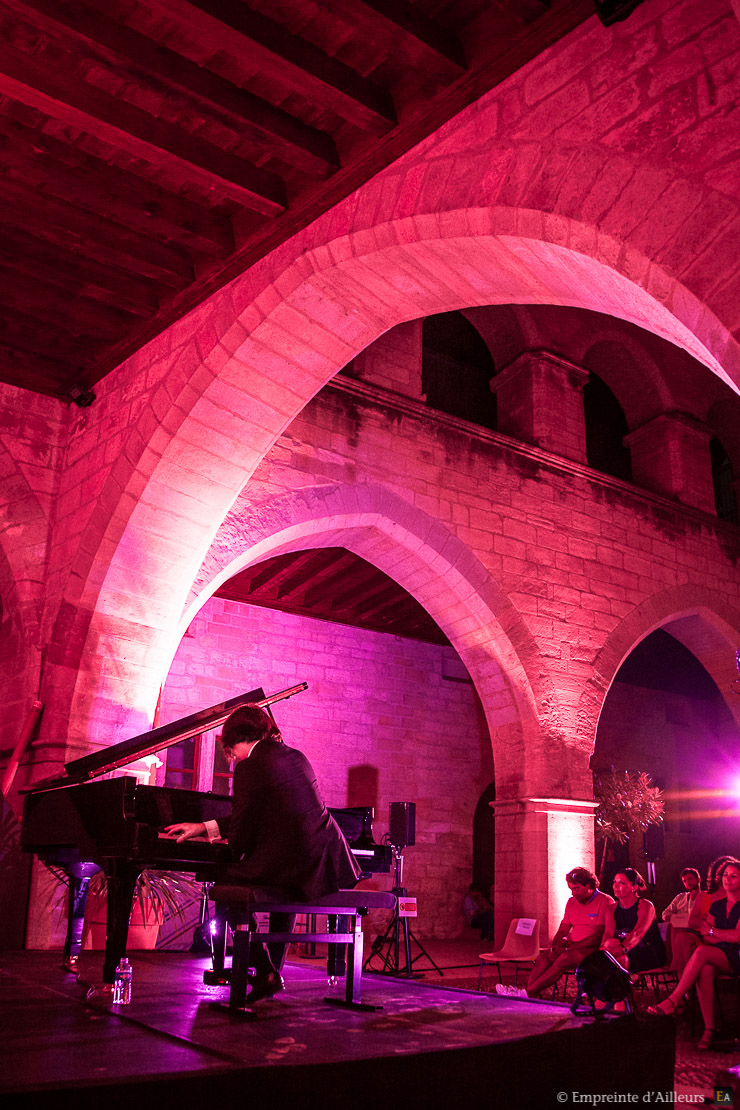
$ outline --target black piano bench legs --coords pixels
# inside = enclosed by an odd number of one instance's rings
[[[330,977],[341,972],[346,947],[346,977],[344,999],[327,997],[324,1002],[349,1009],[374,1012],[383,1007],[362,1002],[363,931],[362,920],[370,908],[391,909],[395,904],[395,898],[390,893],[363,891],[339,891],[311,903],[278,904],[250,902],[248,888],[241,889],[224,885],[213,889],[217,920],[227,919],[233,928],[233,951],[229,1003],[223,1006],[230,1014],[254,1017],[247,994],[249,969],[254,964],[249,952],[252,943],[269,946],[284,946],[290,943],[325,943],[334,949],[329,968]],[[305,914],[308,918],[324,916],[328,919],[326,931],[295,932],[293,925],[281,931],[279,917],[283,914],[293,923],[296,914]],[[259,932],[253,915],[267,912],[270,916],[270,929],[266,932]],[[224,967],[214,962],[214,976]]]

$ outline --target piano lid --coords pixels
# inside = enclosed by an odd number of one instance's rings
[[[88,781],[164,749],[176,743],[217,727],[225,722],[235,709],[250,703],[265,707],[308,689],[308,683],[302,682],[294,686],[266,697],[262,688],[247,692],[159,727],[65,764],[65,774],[38,781],[18,792],[24,794],[65,787]]]

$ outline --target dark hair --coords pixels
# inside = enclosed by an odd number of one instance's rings
[[[281,740],[281,734],[274,720],[262,707],[252,704],[247,704],[234,711],[229,717],[225,723],[221,737],[222,746],[227,749],[232,747],[241,742],[251,743],[262,740]]]
[[[710,863],[707,874],[707,892],[711,894],[719,890],[721,883],[721,877],[725,865],[730,862],[737,863],[737,860],[733,857],[728,855],[724,855],[717,858]]]
[[[595,890],[599,885],[599,881],[595,874],[584,867],[575,867],[566,874],[566,882],[591,887]]]
[[[701,884],[701,877],[699,872],[696,868],[688,867],[681,870],[680,877],[682,878],[690,874],[695,876]]]
[[[638,897],[642,897],[644,893],[647,889],[647,885],[643,877],[632,867],[620,868],[615,874],[615,879],[617,874],[622,874],[627,878],[630,883],[637,886],[638,890]]]

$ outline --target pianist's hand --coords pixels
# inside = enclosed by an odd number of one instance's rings
[[[192,838],[206,835],[206,827],[204,823],[200,822],[184,822],[167,826],[164,830],[167,834],[175,837],[178,843]]]

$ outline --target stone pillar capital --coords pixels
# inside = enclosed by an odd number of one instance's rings
[[[488,802],[496,816],[505,815],[509,816],[524,812],[553,814],[562,813],[592,815],[599,804],[592,800],[536,797],[518,797],[510,799],[496,800]]]
[[[501,388],[521,375],[541,377],[549,376],[554,380],[562,380],[571,388],[582,389],[589,377],[589,372],[583,368],[550,351],[541,349],[525,352],[502,368],[491,380],[491,390],[497,393]]]
[[[497,427],[501,432],[578,463],[586,464],[586,448],[582,390],[589,376],[587,371],[548,350],[526,351],[491,378],[490,388],[497,398]]]
[[[624,441],[631,451],[634,482],[665,496],[674,498],[686,505],[711,513],[715,512],[714,494],[709,443],[713,433],[709,427],[692,416],[679,412],[670,412],[661,414],[628,434]]]

